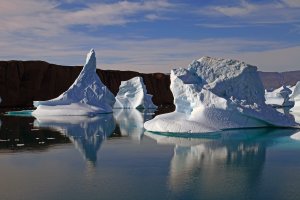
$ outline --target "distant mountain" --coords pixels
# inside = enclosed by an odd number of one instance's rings
[[[290,85],[292,86],[296,84],[298,80],[299,82],[300,80],[300,70],[296,70],[298,71],[279,72],[259,72],[259,74],[266,90],[272,90],[278,88],[283,85]]]

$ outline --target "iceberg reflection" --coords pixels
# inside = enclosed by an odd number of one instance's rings
[[[195,138],[172,137],[169,135],[162,135],[149,132],[145,132],[145,135],[151,137],[160,144],[175,144],[173,157],[170,164],[169,179],[169,186],[176,196],[187,190],[196,191],[194,195],[198,196],[204,193],[212,199],[217,199],[218,195],[216,191],[224,195],[224,199],[230,198],[234,198],[233,194],[241,193],[245,193],[252,188],[258,187],[266,158],[267,148],[277,143],[279,138],[286,138],[298,131],[294,129],[274,129],[265,128],[261,129],[230,130],[220,134],[216,133],[211,136],[207,135],[203,137],[199,136]],[[217,190],[212,189],[217,187]]]
[[[136,109],[115,109],[113,114],[119,127],[119,129],[121,136],[128,136],[132,139],[140,141],[143,135],[144,131],[144,122],[152,118],[154,114],[153,113],[149,113],[148,110],[144,110],[144,112],[141,111]]]
[[[38,117],[34,122],[34,126],[40,128],[49,128],[59,132],[69,137],[69,138],[74,144],[77,149],[81,152],[85,159],[95,164],[97,160],[97,151],[99,150],[104,139],[112,134],[115,128],[115,121],[112,114],[103,114],[92,117],[84,116],[44,116]]]

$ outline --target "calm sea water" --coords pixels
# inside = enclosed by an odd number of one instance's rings
[[[218,133],[202,135],[167,135],[144,132],[143,122],[154,117],[149,113],[142,113],[136,110],[121,110],[111,114],[101,115],[93,117],[48,117],[36,119],[31,117],[0,116],[0,200],[65,199],[189,199],[269,199],[300,200],[300,142],[290,138],[297,130],[290,129],[253,129],[229,131]]]

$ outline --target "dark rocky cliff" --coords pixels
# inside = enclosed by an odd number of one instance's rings
[[[2,100],[0,107],[31,107],[34,100],[48,100],[56,97],[69,88],[79,74],[83,66],[68,66],[70,67],[56,65],[41,61],[0,61],[0,96]],[[153,94],[153,102],[157,105],[173,105],[173,97],[169,88],[170,82],[169,76],[161,73],[146,74],[130,71],[124,71],[102,70],[97,69],[97,72],[103,83],[116,95],[121,82],[137,76],[143,77],[148,93]]]
[[[31,107],[34,100],[48,100],[56,97],[66,90],[75,81],[83,66],[62,66],[40,61],[0,61],[0,96],[2,100],[0,107]],[[98,69],[97,72],[103,83],[116,95],[121,82],[137,76],[142,76],[146,85],[149,94],[153,94],[153,102],[157,105],[173,105],[173,97],[169,87],[170,83],[170,79],[168,75],[160,73],[146,74],[130,71],[125,71],[103,70]],[[294,85],[300,78],[300,71],[293,72],[285,72],[281,73],[271,72],[260,72],[261,78],[266,89],[276,88],[280,87],[283,83],[290,85]]]
[[[265,88],[269,90],[277,89],[278,88],[285,84],[286,85],[290,85],[292,86],[296,84],[300,79],[300,70],[298,71],[279,72],[259,72],[261,78],[263,82]]]

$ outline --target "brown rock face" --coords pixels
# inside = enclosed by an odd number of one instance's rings
[[[29,107],[33,106],[33,101],[38,100],[48,100],[56,97],[68,89],[78,76],[83,66],[60,66],[41,61],[0,61],[0,96],[2,100],[0,107]],[[146,74],[130,71],[124,71],[102,70],[97,69],[97,73],[102,81],[115,95],[118,91],[121,81],[125,81],[137,76],[143,77],[148,93],[153,95],[153,102],[157,105],[173,105],[173,97],[169,88],[170,82],[169,76],[161,73]]]
[[[40,61],[0,61],[0,96],[2,100],[0,107],[29,107],[33,106],[33,101],[38,100],[48,100],[56,97],[68,89],[78,76],[83,66],[62,66]],[[141,76],[144,80],[148,93],[153,95],[152,101],[157,105],[173,105],[173,97],[170,88],[170,79],[169,75],[160,73],[146,74],[130,71],[125,71],[103,70],[98,69],[97,72],[102,81],[112,92],[115,96],[117,94],[121,81],[125,81],[137,76]],[[284,72],[280,73],[274,72],[259,72],[264,85],[266,89],[279,88],[282,84],[293,85],[300,79],[300,71],[295,71],[293,72]]]
[[[294,86],[300,79],[300,71],[289,71],[287,72],[259,72],[259,74],[261,78],[264,85],[265,89],[269,90],[273,90],[278,88],[282,86],[283,85],[287,85]]]

